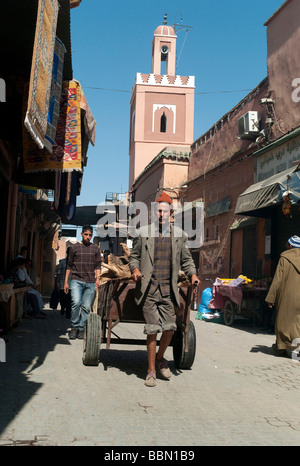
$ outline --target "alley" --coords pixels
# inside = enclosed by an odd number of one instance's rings
[[[300,367],[298,362],[274,356],[271,349],[275,337],[254,329],[248,321],[237,321],[233,327],[196,320],[194,310],[191,317],[195,324],[197,335],[197,352],[192,370],[176,371],[172,359],[172,348],[167,353],[173,374],[171,382],[160,380],[155,388],[144,387],[146,363],[145,345],[135,344],[131,346],[113,343],[110,350],[101,346],[101,361],[98,367],[87,367],[82,364],[82,340],[68,341],[69,321],[60,315],[59,311],[48,310],[46,319],[24,320],[11,332],[4,336],[6,343],[6,362],[0,364],[0,445],[99,446],[189,446],[193,447],[205,445],[300,445],[300,409],[298,399],[300,379]],[[119,324],[115,330],[121,338],[134,338],[138,344],[143,338],[141,324]]]

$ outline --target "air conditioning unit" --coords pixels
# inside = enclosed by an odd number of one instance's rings
[[[260,114],[256,111],[249,111],[238,120],[238,138],[241,139],[255,139],[259,135],[261,128],[261,118]]]

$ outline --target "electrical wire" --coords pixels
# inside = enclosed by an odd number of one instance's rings
[[[207,91],[195,92],[195,95],[199,95],[225,93],[245,92],[248,92],[252,90],[253,89],[237,89],[233,90],[229,90],[211,91]],[[88,89],[105,91],[116,92],[126,93],[130,93],[132,92],[128,90],[118,89],[106,88],[98,87],[86,86],[82,85],[83,88]]]
[[[197,92],[194,94],[209,94],[226,93],[243,92],[248,92],[254,90],[252,89],[240,89],[236,90],[231,90],[213,91],[209,91]]]
[[[86,86],[82,86],[83,88],[97,90],[107,91],[116,92],[130,93],[132,91],[118,89],[106,88],[94,87]]]

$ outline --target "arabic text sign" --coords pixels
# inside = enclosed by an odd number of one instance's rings
[[[256,182],[262,181],[268,178],[292,167],[294,163],[300,160],[300,136],[298,136],[285,143],[284,143],[257,157],[256,164],[257,164],[256,175]]]

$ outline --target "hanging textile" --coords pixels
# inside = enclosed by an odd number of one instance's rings
[[[58,13],[58,0],[39,0],[34,45],[30,79],[29,96],[24,125],[40,149],[44,149],[48,117],[49,103],[51,88],[53,62]]]
[[[45,145],[50,152],[52,152],[52,147],[55,143],[56,130],[59,117],[60,109],[60,101],[62,85],[63,70],[64,56],[66,52],[66,49],[63,43],[56,37],[55,41],[55,45],[53,61],[52,76],[52,81],[50,94],[48,115],[47,130],[45,137]]]
[[[64,81],[62,87],[60,101],[60,110],[56,130],[55,143],[52,147],[52,154],[44,149],[40,150],[29,136],[27,131],[23,131],[23,147],[24,173],[46,171],[71,171],[76,170],[82,172],[81,143],[81,109],[80,105],[81,99],[81,87],[78,81]]]
[[[69,223],[73,219],[76,212],[76,205],[78,190],[79,185],[81,176],[82,176],[80,172],[74,170],[73,172],[66,172],[61,174],[60,185],[59,193],[55,193],[56,199],[55,204],[55,208],[63,223]]]
[[[81,99],[81,87],[78,81],[68,81],[63,82],[60,106],[60,113],[57,126],[56,137],[56,143],[53,147],[51,159],[49,162],[49,169],[60,169],[64,171],[82,170],[81,157],[81,109],[80,105]]]

